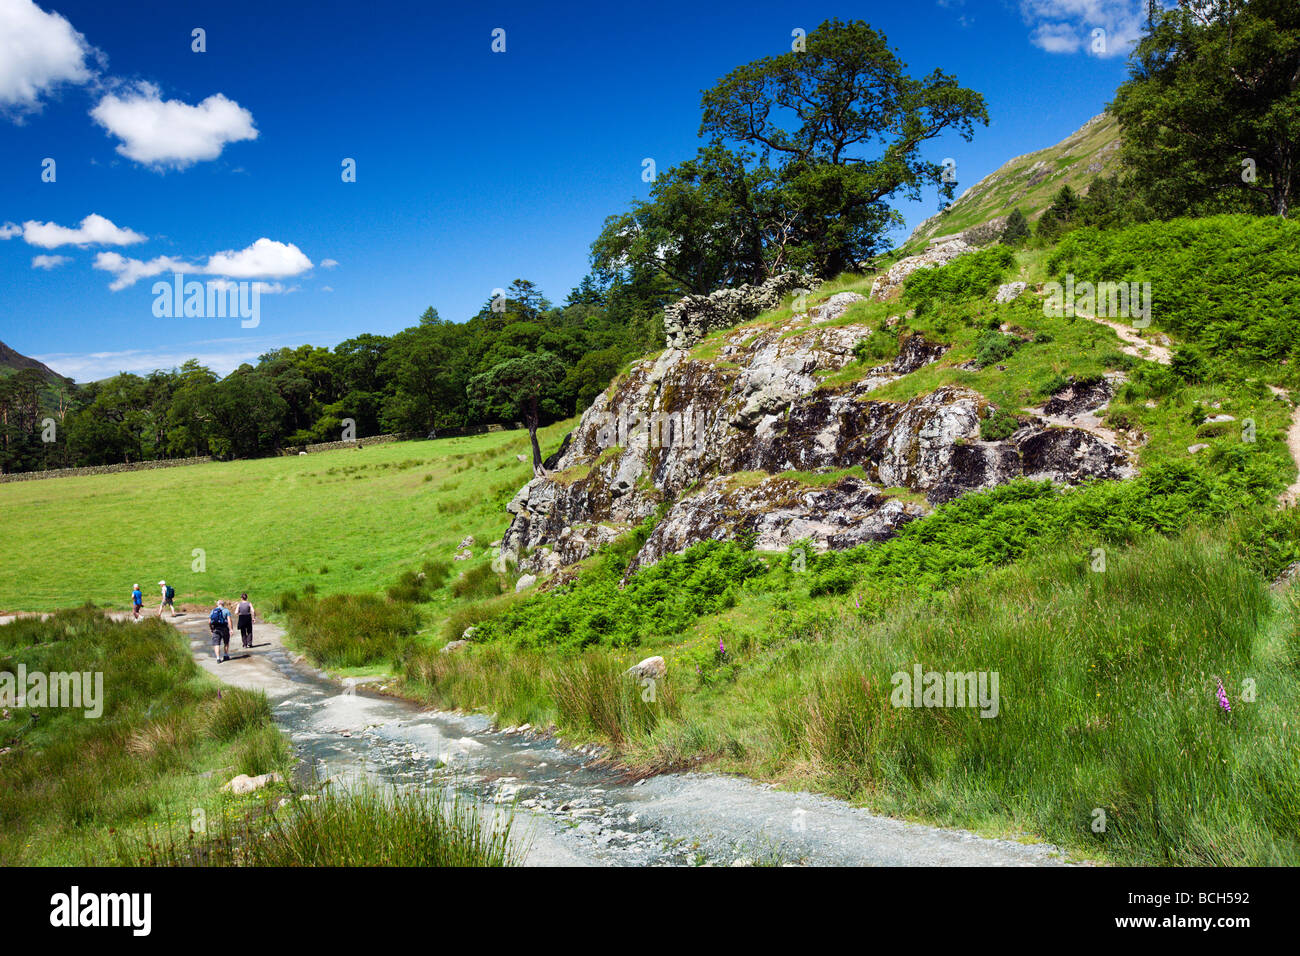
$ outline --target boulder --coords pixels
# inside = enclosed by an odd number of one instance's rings
[[[848,547],[889,537],[905,524],[958,495],[1025,477],[1064,483],[1131,477],[1136,468],[1114,434],[1026,413],[1022,427],[1002,441],[983,441],[979,424],[991,411],[987,400],[971,388],[949,385],[903,400],[881,401],[874,391],[941,358],[946,347],[919,334],[906,335],[894,360],[857,372],[855,382],[827,388],[824,377],[854,364],[854,346],[876,332],[866,325],[803,322],[797,318],[784,327],[751,326],[726,334],[710,357],[694,358],[683,349],[669,349],[654,359],[637,362],[591,404],[567,438],[550,477],[534,479],[522,486],[506,508],[511,518],[501,549],[517,557],[520,574],[558,575],[668,505],[665,515],[631,561],[632,568],[644,566],[701,541],[751,534],[758,550],[783,550],[803,538],[819,549]],[[1053,398],[1053,409],[1094,409],[1109,399],[1113,382],[1073,385]],[[847,472],[833,480],[805,483],[784,473]],[[848,310],[857,298],[832,298],[815,309]],[[961,254],[965,244],[948,242],[941,256]],[[886,488],[904,488],[909,494],[886,493]]]
[[[532,574],[524,574],[516,581],[515,590],[518,593],[526,589],[535,585],[537,581],[537,577]]]
[[[662,656],[653,656],[642,660],[637,664],[627,669],[624,674],[641,679],[645,678],[660,679],[666,675],[666,662]]]
[[[999,304],[1006,303],[1013,301],[1023,294],[1027,288],[1027,283],[1023,281],[1017,281],[1010,283],[1000,285],[995,295],[994,301]]]
[[[239,774],[220,788],[222,792],[228,792],[237,795],[243,795],[255,792],[272,783],[282,782],[283,779],[279,773],[272,772],[251,777],[245,774]]]
[[[470,642],[467,640],[462,639],[452,641],[447,644],[441,649],[441,653],[450,653],[462,647],[467,646]]]

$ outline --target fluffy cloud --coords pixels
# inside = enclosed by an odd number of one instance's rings
[[[85,60],[95,52],[66,19],[57,14],[43,11],[31,0],[0,0],[0,109],[18,115],[39,110],[41,96],[62,83],[84,83],[91,79],[92,74]]]
[[[328,269],[337,267],[340,264],[335,260],[331,258],[325,258],[320,263],[320,267]]]
[[[90,245],[128,245],[145,241],[147,237],[128,228],[117,226],[110,220],[95,213],[85,217],[76,228],[65,227],[52,222],[47,223],[30,220],[23,223],[21,227],[11,223],[0,226],[0,239],[8,239],[20,235],[30,245],[48,249],[69,245],[84,247]]]
[[[160,256],[147,261],[126,257],[114,252],[101,252],[96,257],[93,267],[115,275],[109,288],[115,291],[129,287],[141,279],[164,274],[186,274],[209,275],[238,279],[279,279],[302,274],[312,268],[312,261],[295,245],[261,238],[241,251],[229,250],[213,254],[204,264],[168,256]],[[276,292],[288,290],[266,286],[262,291]]]
[[[1036,46],[1050,53],[1073,53],[1081,51],[1101,58],[1126,56],[1141,37],[1145,14],[1145,0],[1021,0],[1020,9],[1025,23],[1031,27],[1030,40]]]
[[[38,255],[32,258],[32,267],[47,270],[51,270],[66,263],[71,261],[70,257],[59,255]]]
[[[142,82],[120,94],[105,95],[90,113],[93,119],[121,141],[117,148],[119,153],[141,164],[182,169],[197,162],[217,158],[228,143],[257,139],[258,134],[249,111],[221,94],[213,94],[194,106],[178,100],[163,100],[157,86]]]

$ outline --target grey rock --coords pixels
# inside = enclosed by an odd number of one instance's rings
[[[1022,280],[1010,283],[1000,285],[995,295],[995,302],[1001,304],[1013,301],[1025,292],[1028,284]]]

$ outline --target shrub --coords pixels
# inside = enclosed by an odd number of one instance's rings
[[[1214,356],[1234,355],[1273,366],[1289,356],[1292,367],[1300,360],[1300,311],[1293,307],[1300,298],[1300,222],[1276,217],[1225,216],[1147,223],[1118,230],[1080,229],[1063,238],[1048,258],[1047,269],[1063,281],[1067,272],[1090,281],[1150,281],[1153,319],[1162,328],[1199,345]]]
[[[979,334],[975,342],[976,354],[975,359],[976,365],[982,368],[1002,361],[1011,356],[1020,345],[1020,340],[1013,336],[1007,335],[997,331],[989,330]]]
[[[987,249],[963,255],[938,268],[917,270],[906,280],[902,297],[904,302],[917,307],[919,315],[932,303],[954,303],[987,295],[1001,283],[1007,271],[1015,262],[1015,253],[1005,246],[994,246]]]
[[[505,590],[502,576],[492,569],[488,561],[469,568],[452,582],[451,589],[453,596],[459,599],[483,599],[501,594]]]
[[[980,437],[986,441],[999,441],[1010,437],[1020,426],[1020,420],[1015,414],[1006,409],[1000,409],[980,421]]]
[[[224,688],[213,706],[213,712],[207,723],[207,729],[210,735],[221,741],[229,741],[241,735],[247,730],[269,724],[272,718],[271,708],[265,692],[236,688]]]

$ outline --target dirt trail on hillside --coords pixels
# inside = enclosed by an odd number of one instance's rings
[[[1172,352],[1170,348],[1144,340],[1132,327],[1103,318],[1079,312],[1079,316],[1109,327],[1126,343],[1120,350],[1135,357],[1165,365],[1171,364]],[[1297,480],[1279,496],[1279,503],[1283,506],[1292,506],[1300,504],[1300,405],[1294,411],[1286,439],[1289,450],[1298,470]],[[1274,395],[1285,398],[1291,397],[1286,390],[1270,384],[1269,389]]]
[[[1121,351],[1134,357],[1152,361],[1165,365],[1171,364],[1172,352],[1168,347],[1151,342],[1140,336],[1136,330],[1130,326],[1107,319],[1077,311],[1078,316],[1093,321],[1111,328],[1126,344],[1121,347]]]
[[[1296,480],[1285,490],[1279,498],[1279,503],[1283,506],[1294,506],[1300,504],[1300,404],[1293,411],[1292,419],[1286,439],[1289,450],[1297,466],[1298,472]],[[1285,398],[1290,398],[1288,391],[1270,384],[1269,389],[1274,395]]]
[[[880,817],[823,796],[777,790],[749,780],[713,774],[669,774],[633,782],[598,758],[597,748],[570,749],[524,728],[494,729],[488,717],[427,710],[412,702],[383,695],[363,684],[340,685],[285,651],[282,630],[274,624],[257,624],[252,649],[232,647],[230,661],[219,663],[213,658],[204,616],[188,614],[175,620],[201,667],[228,684],[267,692],[278,724],[288,733],[300,758],[315,765],[317,778],[348,782],[360,779],[395,786],[449,786],[489,807],[514,807],[515,830],[527,865],[743,865],[757,861],[804,865],[1062,865],[1055,847],[992,839]]]

